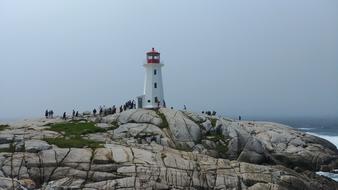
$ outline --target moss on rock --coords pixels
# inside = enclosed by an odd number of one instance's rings
[[[158,110],[155,110],[157,115],[161,118],[162,122],[160,126],[159,127],[163,129],[165,128],[169,128],[169,124],[164,114]]]

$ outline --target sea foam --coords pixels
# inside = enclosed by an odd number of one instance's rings
[[[308,132],[308,134],[309,134],[320,137],[321,138],[325,139],[329,141],[333,144],[338,148],[338,136],[333,136],[321,135],[314,133]]]
[[[307,132],[309,133],[307,134],[309,134],[320,137],[321,138],[325,139],[329,141],[337,147],[338,147],[338,136],[333,136],[321,135],[314,133]],[[330,178],[338,182],[338,175],[337,173],[323,172],[321,171],[316,173],[319,175],[322,175]],[[338,171],[337,169],[336,172]]]

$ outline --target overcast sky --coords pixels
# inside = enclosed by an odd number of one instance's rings
[[[81,111],[90,110],[99,105],[118,105],[143,93],[145,52],[153,47],[160,51],[165,66],[163,70],[165,98],[168,105],[181,109],[185,103],[188,109],[198,112],[209,109],[228,116],[263,116],[267,117],[338,116],[338,0],[282,0],[278,1],[264,0],[238,0],[234,1],[216,0],[211,1],[199,0],[142,0],[99,1],[95,0],[29,0],[0,0],[0,119],[11,118],[38,117],[47,109],[54,109],[57,115],[64,111],[70,112],[73,108]]]

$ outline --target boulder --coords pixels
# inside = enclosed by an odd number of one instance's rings
[[[106,123],[98,123],[94,125],[97,125],[95,126],[101,128],[106,129],[110,127],[110,125]]]
[[[39,152],[43,150],[47,150],[52,148],[53,147],[46,142],[41,140],[28,140],[26,141],[25,142],[25,149],[26,151],[31,153],[35,153]]]
[[[193,147],[195,144],[195,142],[199,142],[201,139],[201,130],[198,124],[188,118],[184,113],[180,111],[176,111],[171,109],[161,108],[159,111],[164,114],[169,126],[168,126],[172,135],[172,137],[175,143],[184,143],[190,147]]]

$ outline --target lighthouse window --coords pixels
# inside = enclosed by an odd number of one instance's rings
[[[154,88],[157,88],[157,83],[154,83]]]
[[[157,74],[157,70],[155,69],[154,71],[154,75],[156,75]]]

